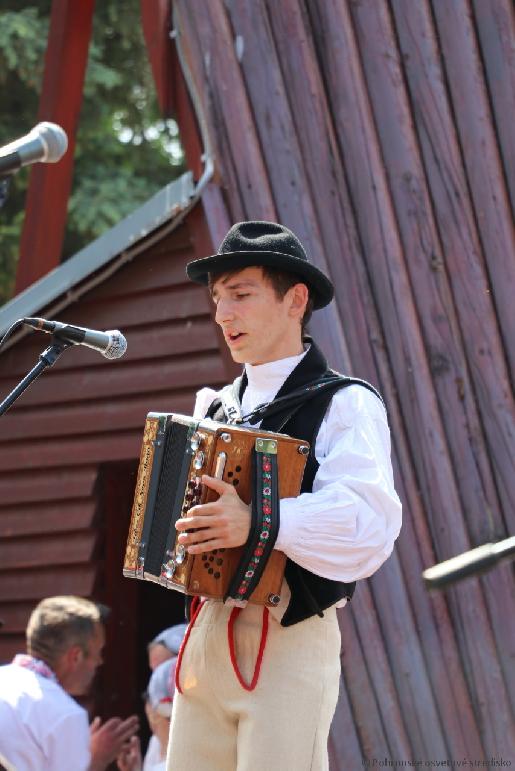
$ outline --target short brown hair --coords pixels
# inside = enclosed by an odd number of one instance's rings
[[[254,267],[261,267],[263,276],[271,285],[278,299],[282,300],[290,288],[299,283],[306,283],[300,276],[271,266],[260,266]],[[306,308],[301,323],[301,332],[303,336],[307,325],[311,318],[314,304],[310,287],[306,284],[309,293]],[[209,273],[209,280],[208,285],[211,292],[215,283],[223,276],[231,277],[241,272],[245,268],[239,268],[231,271],[221,271]]]
[[[32,612],[26,630],[27,650],[29,654],[42,659],[51,665],[67,650],[74,645],[79,645],[87,656],[89,643],[95,631],[95,625],[104,622],[109,614],[109,609],[105,606],[80,597],[72,596],[54,596],[42,600]]]

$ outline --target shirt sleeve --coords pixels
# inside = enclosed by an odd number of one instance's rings
[[[208,409],[214,400],[220,393],[209,387],[204,387],[196,393],[196,399],[193,413],[193,417],[197,419],[204,418]]]
[[[390,456],[390,435],[385,410],[379,399],[362,386],[354,385],[337,392],[322,423],[315,445],[315,455],[320,465],[314,480],[313,491],[294,498],[282,499],[280,503],[280,528],[275,547],[301,566],[320,576],[337,581],[351,582],[371,576],[390,555],[401,526],[401,503],[395,491]]]

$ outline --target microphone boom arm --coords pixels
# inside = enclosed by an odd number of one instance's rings
[[[43,371],[52,366],[59,357],[65,350],[73,345],[71,342],[53,337],[53,343],[40,354],[38,362],[30,371],[0,404],[0,416],[6,413],[12,405],[18,398],[39,376]]]

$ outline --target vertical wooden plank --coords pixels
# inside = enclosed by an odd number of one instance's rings
[[[63,158],[56,164],[35,164],[31,170],[26,202],[26,211],[21,240],[15,292],[18,293],[59,264],[67,212],[67,204],[72,182],[75,139],[82,100],[83,86],[91,34],[94,0],[84,0],[78,3],[73,0],[53,0],[38,117],[39,121],[52,121],[61,126],[68,134],[68,149]]]
[[[514,375],[515,371],[515,351],[512,343],[515,333],[515,317],[513,313],[513,298],[515,294],[515,233],[493,123],[468,0],[450,0],[445,3],[433,2],[432,7],[437,27],[461,148],[480,236],[507,356]]]
[[[202,101],[203,111],[208,121],[216,162],[220,166],[230,209],[230,215],[233,220],[253,219],[276,220],[275,208],[255,131],[252,113],[235,54],[233,37],[222,4],[217,0],[210,2],[203,0],[194,4],[179,0],[175,0],[174,15],[177,33],[181,36],[181,44]]]
[[[222,242],[233,223],[231,222],[228,211],[222,196],[221,188],[216,183],[210,183],[206,187],[202,195],[202,206],[205,214],[207,226],[211,237],[211,243],[215,252],[217,251]],[[208,255],[197,254],[199,257]]]
[[[425,667],[421,659],[420,646],[412,632],[410,645],[406,636],[400,634],[400,628],[387,630],[377,613],[370,581],[361,581],[358,586],[350,608],[345,609],[352,614],[359,647],[370,679],[370,689],[380,717],[391,758],[407,758],[412,756],[414,749],[420,751],[425,744],[430,744],[434,750],[446,748],[439,723],[438,713],[433,701]],[[406,684],[411,696],[425,703],[424,713],[432,725],[425,737],[421,736],[420,727],[413,718],[418,710],[411,714],[406,710],[401,710],[401,706],[406,700]],[[406,609],[406,596],[403,588],[398,599],[399,613]],[[378,581],[383,584],[387,596],[391,596],[391,584],[384,583],[384,568],[378,577]],[[388,644],[395,637],[396,654],[387,656]],[[404,619],[403,628],[409,626],[409,620]],[[375,746],[374,751],[375,755],[381,747]]]
[[[174,100],[175,116],[180,127],[180,137],[186,160],[186,167],[191,170],[196,180],[200,179],[205,163],[204,153],[208,153],[208,148],[203,147],[202,140],[193,102],[183,75],[176,49],[174,49],[172,59],[172,68],[174,75]]]
[[[472,0],[473,13],[481,50],[490,99],[495,119],[495,126],[504,168],[505,179],[510,192],[512,209],[515,209],[515,133],[513,129],[513,118],[515,110],[515,8],[511,0]]]
[[[444,265],[423,167],[419,155],[393,31],[386,4],[365,0],[351,7],[372,106],[403,248],[407,255],[406,264],[424,338],[447,441],[455,468],[460,468],[456,478],[465,517],[463,524],[471,536],[473,545],[504,538],[507,534],[488,457],[485,451],[483,432],[475,404],[475,397],[462,347],[468,349],[479,392],[500,392],[504,406],[497,425],[496,444],[502,434],[509,446],[508,455],[515,458],[515,418],[501,346],[492,309],[482,317],[478,337],[460,332],[446,272],[442,269],[435,270],[433,265]],[[484,580],[486,600],[509,692],[515,691],[515,672],[511,664],[515,656],[515,601],[511,584],[490,573]],[[487,346],[497,370],[480,369],[480,346]],[[476,446],[471,446],[471,436],[477,440]],[[507,518],[512,510],[508,503]],[[485,280],[483,290],[486,295],[487,284]],[[490,513],[487,521],[484,516],[485,511]],[[390,53],[385,60],[384,49]]]
[[[341,675],[338,702],[333,720],[328,743],[330,771],[345,771],[354,767],[358,759],[363,757],[356,726],[349,699],[347,685],[343,676]]]
[[[445,553],[455,553],[467,548],[468,540],[461,519],[450,520],[447,511],[460,511],[459,501],[425,356],[424,348],[403,260],[400,240],[364,82],[347,5],[328,2],[323,4],[309,3],[312,18],[317,19],[318,39],[325,42],[318,49],[338,131],[338,136],[373,290],[378,303],[397,386],[403,397],[402,406],[414,461],[426,507],[432,512],[431,531],[441,559]],[[450,592],[449,599],[454,614],[462,619],[457,630],[469,679],[475,691],[480,710],[485,688],[490,691],[486,701],[497,699],[497,688],[501,694],[503,719],[492,720],[487,709],[482,709],[487,747],[492,748],[505,741],[507,708],[506,694],[481,593],[476,582],[460,588],[460,599]]]
[[[425,567],[435,564],[436,560],[425,515],[416,486],[411,478],[411,470],[407,448],[395,413],[389,412],[395,448],[394,467],[397,491],[403,503],[404,512],[402,533],[396,545],[396,553],[400,562],[402,573],[436,701],[438,705],[447,744],[451,757],[471,757],[479,760],[484,758],[478,723],[472,708],[452,621],[444,593],[428,593],[420,577]],[[381,582],[381,576],[373,577],[371,581],[374,594],[377,583]],[[383,614],[383,607],[378,597],[378,613]]]
[[[346,761],[342,768],[356,768],[357,757],[349,757],[349,749],[359,742],[362,757],[366,759],[376,756],[389,756],[390,750],[378,706],[373,695],[373,691],[354,621],[354,615],[348,607],[339,612],[342,643],[342,652],[341,656],[342,674],[340,689],[343,701],[340,709],[344,709],[348,700],[352,714],[356,738],[351,734],[351,745],[345,749],[338,740],[339,725],[334,725],[333,738]]]

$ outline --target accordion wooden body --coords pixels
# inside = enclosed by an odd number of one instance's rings
[[[245,504],[264,497],[264,519],[268,521],[271,458],[276,472],[277,498],[295,497],[298,495],[310,446],[305,442],[282,434],[225,424],[206,419],[198,420],[187,416],[165,413],[149,413],[146,420],[126,551],[122,574],[128,577],[154,582],[189,595],[225,599],[242,569],[241,585],[247,585],[253,572],[252,560],[259,562],[269,525],[257,523],[256,540],[250,551],[250,565],[241,561],[249,554],[248,545],[231,549],[218,549],[193,556],[178,541],[175,525],[178,518],[188,516],[190,507],[218,499],[218,494],[201,484],[201,474],[207,474],[233,485]],[[286,559],[284,553],[271,549],[256,585],[247,601],[272,606],[279,604]],[[255,457],[265,458],[258,473],[258,487],[256,489]],[[260,485],[259,473],[266,478]]]

